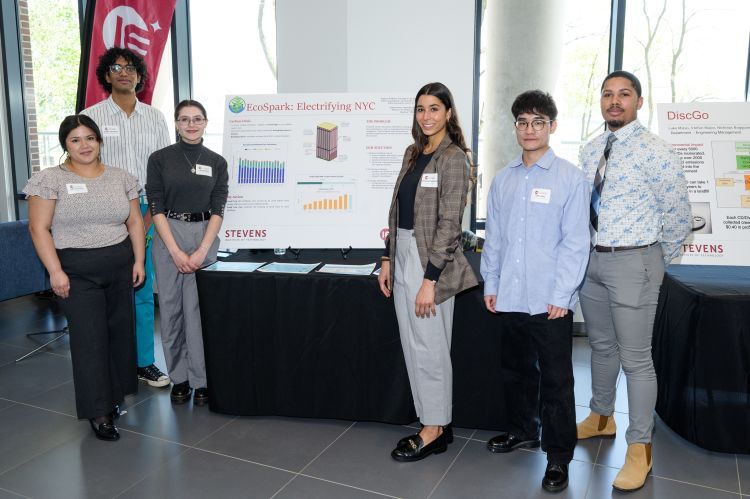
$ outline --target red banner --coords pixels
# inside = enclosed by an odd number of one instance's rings
[[[116,46],[129,49],[141,56],[147,67],[148,78],[143,88],[138,94],[138,100],[150,105],[162,56],[167,39],[175,7],[176,0],[97,0],[94,9],[88,64],[86,94],[84,107],[88,107],[104,99],[108,96],[97,80],[96,69],[100,56],[108,49]]]

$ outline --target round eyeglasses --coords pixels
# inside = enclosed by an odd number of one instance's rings
[[[119,64],[113,64],[108,67],[110,73],[116,74],[120,74],[124,70],[128,74],[134,74],[138,71],[134,65],[130,64],[124,66]]]
[[[544,128],[547,123],[551,123],[555,120],[534,120],[530,121],[521,120],[513,122],[517,130],[524,131],[528,129],[529,124],[534,131],[540,131]]]

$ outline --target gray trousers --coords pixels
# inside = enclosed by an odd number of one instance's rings
[[[425,318],[417,317],[415,311],[416,296],[424,279],[424,271],[421,264],[413,231],[399,228],[397,234],[393,289],[394,304],[398,322],[401,342],[417,416],[423,425],[448,425],[452,419],[452,368],[450,355],[454,302],[453,297],[436,306],[437,316]]]
[[[183,274],[179,272],[162,239],[155,232],[152,257],[158,292],[160,319],[160,330],[164,354],[170,378],[177,384],[188,380],[192,388],[201,388],[207,386],[201,322],[195,273]],[[173,236],[178,246],[189,255],[200,245],[209,222],[184,222],[167,218]],[[205,266],[215,261],[219,242],[218,237],[212,245],[203,264]]]
[[[657,385],[651,350],[653,326],[659,292],[664,272],[664,265],[661,246],[657,244],[648,248],[609,253],[592,252],[584,283],[580,293],[580,302],[592,351],[591,358],[592,388],[591,411],[606,416],[613,414],[616,392],[616,384],[621,365],[627,381],[629,424],[626,434],[626,443],[650,443],[654,422],[653,414],[657,395]]]

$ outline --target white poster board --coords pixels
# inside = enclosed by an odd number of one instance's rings
[[[673,145],[682,160],[689,190],[693,219],[693,232],[683,245],[681,257],[672,263],[722,265],[750,265],[750,103],[698,103],[661,104],[657,105],[660,136]]]
[[[400,94],[312,94],[244,95],[226,96],[223,153],[229,165],[229,196],[221,233],[221,248],[381,248],[387,231],[387,216],[393,188],[400,168],[405,148],[412,142],[413,97]]]

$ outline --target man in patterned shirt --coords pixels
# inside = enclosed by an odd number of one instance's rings
[[[680,246],[690,231],[691,214],[685,178],[679,157],[666,142],[652,133],[637,120],[637,112],[643,104],[640,81],[630,72],[616,71],[606,77],[601,87],[600,106],[608,130],[585,145],[581,155],[581,166],[586,177],[593,187],[591,211],[592,254],[580,294],[580,301],[591,346],[592,394],[590,415],[577,426],[577,438],[612,437],[616,430],[613,415],[617,381],[621,365],[627,381],[629,425],[625,435],[628,446],[624,464],[613,483],[615,489],[626,491],[642,488],[651,467],[651,440],[657,391],[656,377],[651,352],[653,322],[665,266],[679,253]]]
[[[142,58],[129,49],[113,47],[100,57],[96,72],[99,83],[110,94],[108,98],[82,111],[96,122],[102,132],[101,161],[106,165],[120,167],[137,177],[141,186],[145,186],[148,160],[151,153],[170,145],[169,129],[164,116],[158,109],[140,102],[135,95],[143,88],[147,76],[145,63]],[[138,378],[152,386],[164,387],[170,384],[169,378],[155,366],[154,345],[154,317],[153,272],[151,257],[151,236],[153,232],[150,215],[144,197],[141,197],[141,207],[147,232],[146,280],[135,292],[137,352],[138,362]]]

